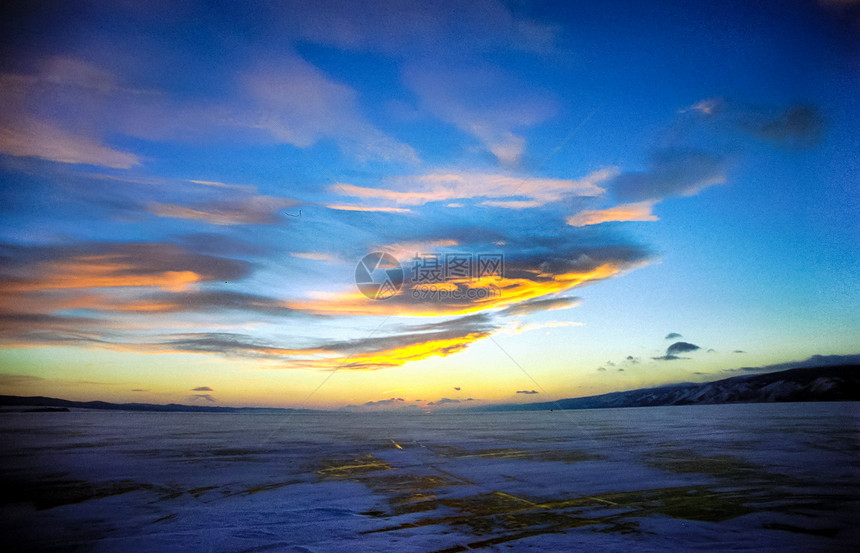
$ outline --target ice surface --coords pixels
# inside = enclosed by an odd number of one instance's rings
[[[539,412],[402,414],[297,413],[288,415],[75,411],[68,413],[0,413],[2,500],[0,511],[0,547],[3,551],[66,550],[108,552],[189,551],[379,552],[442,551],[850,551],[860,538],[853,526],[858,514],[860,475],[857,403],[758,404]]]

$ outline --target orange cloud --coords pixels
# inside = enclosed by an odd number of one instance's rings
[[[178,245],[163,243],[91,243],[56,247],[11,247],[8,266],[0,268],[0,341],[14,345],[57,344],[107,348],[140,353],[194,353],[268,361],[288,368],[374,370],[438,356],[454,355],[503,327],[497,318],[575,306],[577,300],[560,294],[583,284],[615,276],[647,261],[646,253],[636,248],[620,247],[553,249],[553,253],[506,261],[502,274],[477,278],[453,278],[436,283],[413,281],[407,268],[404,289],[387,300],[371,300],[355,289],[294,301],[193,285],[213,281],[234,281],[249,274],[254,265],[242,261],[188,252]],[[322,341],[315,344],[268,343],[258,337],[233,334],[234,325],[217,327],[217,322],[161,317],[163,313],[202,313],[227,311],[259,314],[275,317],[318,315],[363,316],[464,316],[439,323],[434,322],[398,328],[399,334],[348,341]],[[444,247],[458,245],[454,239],[439,239],[435,241],[391,244],[392,250],[404,252],[428,245]],[[177,323],[190,330],[208,329],[208,333],[177,334]],[[61,311],[82,308],[90,310],[88,316],[71,316]],[[152,330],[158,328],[165,334],[154,338]],[[212,328],[224,328],[227,332],[213,332]]]
[[[625,204],[602,210],[590,210],[580,212],[572,216],[567,219],[567,224],[572,226],[579,227],[600,224],[606,222],[637,221],[659,221],[658,217],[652,214],[652,209],[656,201],[644,201],[642,202]]]
[[[63,310],[85,308],[105,303],[106,299],[104,295],[78,291],[71,293],[64,290],[12,290],[4,284],[4,288],[0,293],[0,312],[7,313],[46,313]]]
[[[107,259],[92,258],[73,261],[44,263],[39,267],[42,277],[30,281],[5,283],[8,291],[27,291],[61,289],[119,287],[155,286],[168,291],[181,291],[202,280],[201,275],[189,270],[172,271],[172,270],[150,273],[134,273],[134,265],[111,262]]]
[[[0,282],[5,293],[39,292],[93,288],[154,287],[173,292],[186,290],[193,284],[218,280],[235,280],[249,273],[250,263],[189,252],[176,245],[164,243],[124,243],[108,244],[94,243],[70,246],[20,249],[15,262],[0,270]]]
[[[280,347],[260,342],[249,336],[226,333],[209,333],[180,335],[169,341],[136,345],[129,344],[124,347],[151,353],[210,353],[228,356],[271,360],[286,363],[280,367],[325,370],[374,370],[401,365],[435,356],[447,356],[464,350],[472,343],[488,336],[498,327],[486,316],[470,316],[457,319],[417,326],[401,328],[405,333],[386,336],[322,343],[314,346],[299,348]]]
[[[421,360],[435,356],[445,357],[464,350],[472,343],[491,335],[488,331],[471,332],[461,336],[440,338],[432,337],[424,341],[377,351],[365,352],[325,359],[303,359],[293,360],[289,362],[291,366],[329,370],[376,370],[403,365],[409,362]]]
[[[405,284],[397,295],[384,300],[369,299],[357,291],[322,295],[316,299],[284,302],[285,307],[313,314],[328,315],[361,316],[373,315],[382,316],[432,316],[469,314],[495,308],[507,307],[528,300],[561,293],[586,283],[616,276],[633,265],[608,262],[592,268],[558,274],[544,273],[537,269],[518,277],[493,277],[477,279],[454,279],[436,284]]]

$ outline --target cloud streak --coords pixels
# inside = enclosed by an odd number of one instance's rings
[[[649,221],[659,221],[658,217],[652,213],[655,201],[644,201],[640,202],[622,205],[600,210],[586,210],[578,213],[572,216],[567,219],[567,224],[576,227],[581,227],[600,224],[608,222]]]
[[[502,310],[500,314],[509,316],[522,315],[526,315],[539,312],[566,309],[574,307],[581,303],[581,298],[577,297],[560,297],[555,298],[525,301]]]
[[[391,314],[406,316],[460,315],[493,309],[510,307],[522,302],[562,293],[583,285],[614,277],[643,264],[645,259],[555,259],[538,262],[506,263],[506,277],[498,277],[475,279],[455,279],[437,284],[407,282],[398,294],[383,301],[371,299],[358,292],[333,293],[318,299],[287,301],[283,305],[291,309],[319,315],[368,316]]]
[[[603,169],[592,173],[579,180],[520,177],[503,174],[477,173],[431,173],[422,175],[393,177],[386,179],[387,188],[372,188],[343,183],[336,185],[331,191],[362,199],[386,200],[400,206],[411,206],[422,205],[432,202],[450,202],[456,200],[479,199],[482,205],[515,209],[538,207],[572,197],[595,197],[605,192],[601,185],[615,174],[615,169]]]
[[[654,202],[676,196],[692,196],[711,186],[726,183],[726,162],[721,157],[704,152],[688,150],[668,150],[654,153],[647,171],[622,173],[608,183],[608,187],[620,202]]]
[[[533,90],[509,78],[500,71],[481,67],[428,67],[424,64],[408,67],[405,72],[404,80],[408,87],[418,96],[424,108],[447,123],[474,137],[504,166],[516,166],[525,152],[526,146],[525,139],[518,131],[544,121],[554,114],[556,110],[553,100],[539,95]]]
[[[150,202],[147,207],[150,212],[159,217],[196,220],[219,226],[242,225],[270,225],[283,223],[285,219],[278,212],[286,207],[295,206],[298,202],[289,199],[258,195],[224,201],[210,202],[187,206],[157,202]]]
[[[377,0],[356,4],[334,0],[322,0],[310,6],[302,2],[290,3],[288,9],[280,9],[270,15],[289,34],[304,40],[348,50],[382,53],[399,58],[417,54],[422,59],[445,52],[449,57],[452,52],[446,45],[457,44],[457,52],[465,55],[501,48],[527,52],[544,53],[554,51],[558,32],[555,27],[516,14],[504,3],[493,0],[478,0],[466,3],[447,0],[417,3],[407,3]]]
[[[80,98],[78,109],[89,110],[94,98],[102,98],[117,91],[118,85],[110,74],[82,61],[64,57],[53,57],[42,61],[39,68],[31,74],[0,73],[0,152],[13,156],[32,157],[69,164],[86,164],[118,169],[127,169],[140,165],[140,158],[135,154],[115,149],[107,145],[99,132],[67,115],[64,120],[56,120],[47,116],[37,107],[41,104],[60,104],[65,97]]]
[[[279,60],[263,62],[243,77],[244,88],[262,115],[253,126],[266,131],[278,140],[303,148],[310,146],[324,138],[334,138],[340,141],[345,149],[361,160],[378,159],[390,161],[401,161],[418,162],[417,155],[413,148],[390,137],[367,121],[360,113],[356,92],[350,87],[331,78],[318,68],[297,56],[291,56]]]
[[[7,245],[0,249],[0,256],[6,265],[0,272],[0,278],[5,292],[22,292],[90,288],[147,287],[171,291],[181,291],[196,283],[236,280],[248,275],[252,265],[247,262],[193,253],[171,243],[139,243],[84,243],[61,247],[48,246],[31,248]]]
[[[725,132],[749,136],[779,148],[794,150],[808,149],[819,144],[825,135],[827,128],[827,120],[817,107],[807,104],[796,104],[780,108],[744,105],[738,102],[717,98],[710,98],[699,102],[684,111],[697,115],[701,121],[709,126]]]
[[[471,343],[489,336],[496,327],[485,318],[478,317],[419,326],[403,333],[380,337],[335,341],[323,341],[310,346],[300,347],[281,346],[247,336],[233,333],[213,333],[191,334],[141,346],[142,350],[162,352],[211,353],[233,357],[281,361],[278,367],[295,369],[344,370],[376,370],[398,366],[436,356],[444,357],[465,350]]]
[[[30,73],[0,73],[0,153],[23,157],[32,157],[65,163],[95,165],[115,169],[128,169],[144,164],[144,157],[109,146],[104,138],[119,135],[159,142],[172,141],[203,144],[239,136],[259,144],[275,142],[306,148],[326,139],[335,140],[342,150],[360,161],[374,160],[418,162],[414,148],[390,136],[374,125],[362,114],[356,91],[295,54],[288,54],[274,60],[267,52],[252,66],[239,69],[224,75],[230,94],[225,98],[196,97],[180,100],[171,98],[161,90],[137,88],[125,85],[121,76],[80,59],[60,56],[29,60]]]

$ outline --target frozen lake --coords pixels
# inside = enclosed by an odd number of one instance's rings
[[[535,551],[848,551],[860,541],[855,525],[860,509],[860,404],[810,403],[672,407],[582,411],[408,414],[220,414],[75,411],[68,413],[0,413],[3,496],[0,515],[0,549],[115,552],[188,551],[380,552]]]

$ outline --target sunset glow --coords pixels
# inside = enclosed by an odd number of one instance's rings
[[[387,2],[289,2],[220,6],[190,2],[172,9],[145,3],[75,2],[10,10],[5,19],[0,81],[0,257],[0,394],[56,396],[65,399],[290,407],[379,407],[393,395],[422,410],[502,402],[546,401],[676,382],[702,382],[821,355],[848,356],[860,352],[860,225],[856,6],[851,2],[649,3],[481,2],[434,2],[396,9]],[[392,257],[397,265],[359,266],[372,251]],[[671,350],[681,340],[697,349]]]

